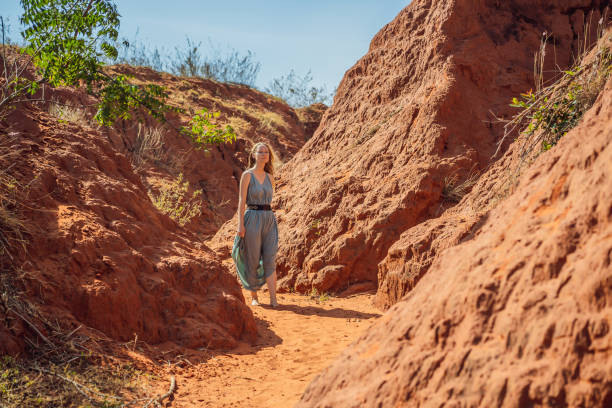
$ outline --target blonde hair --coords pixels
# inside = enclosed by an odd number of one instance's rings
[[[276,155],[268,144],[264,142],[259,142],[254,144],[249,154],[248,167],[249,168],[253,167],[255,162],[254,157],[256,151],[259,146],[265,146],[268,150],[269,154],[269,158],[268,162],[264,166],[264,171],[274,176],[274,164],[273,164],[276,160]]]

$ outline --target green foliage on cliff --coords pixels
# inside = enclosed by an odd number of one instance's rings
[[[522,110],[515,118],[526,119],[530,122],[522,133],[532,140],[531,146],[539,144],[541,151],[545,151],[556,145],[561,138],[577,125],[585,112],[592,106],[612,72],[612,52],[610,48],[612,36],[608,34],[607,38],[601,38],[598,46],[586,60],[588,54],[584,54],[573,68],[561,72],[557,81],[546,87],[541,87],[542,79],[536,80],[537,89],[522,94],[518,97],[513,98],[511,105]],[[536,68],[536,72],[542,72],[543,59]],[[543,48],[546,42],[544,38]]]
[[[182,127],[182,132],[192,137],[192,139],[196,145],[201,146],[208,144],[214,144],[231,143],[236,140],[236,135],[233,128],[228,124],[224,128],[212,121],[220,116],[220,112],[210,112],[205,108],[196,113],[191,120],[188,126]]]
[[[100,125],[109,126],[119,119],[131,119],[134,114],[147,114],[164,123],[167,112],[183,112],[183,108],[167,104],[168,95],[163,87],[153,84],[135,84],[127,75],[110,75],[104,71],[104,60],[115,60],[118,56],[118,42],[119,14],[114,3],[108,0],[21,0],[24,11],[20,21],[25,28],[22,34],[24,42],[20,55],[6,43],[4,19],[2,25],[3,42],[0,54],[3,80],[0,85],[0,118],[19,103],[44,99],[44,86],[70,86],[83,87],[98,100],[97,112],[94,118]],[[206,126],[192,126],[187,133],[198,143],[221,143],[231,141],[231,137],[222,137],[217,130]],[[26,74],[32,67],[35,73],[34,79]]]
[[[182,226],[186,225],[193,218],[201,214],[201,209],[203,205],[201,200],[202,190],[196,190],[189,196],[189,182],[183,180],[183,175],[181,173],[173,182],[164,184],[160,186],[158,193],[148,192],[154,206],[163,213],[169,216]]]

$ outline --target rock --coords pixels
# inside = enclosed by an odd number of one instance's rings
[[[394,284],[378,281],[396,270],[385,258],[403,258],[408,251],[402,234],[429,219],[437,218],[451,206],[444,198],[445,183],[455,176],[461,183],[473,173],[484,173],[503,134],[503,125],[491,113],[507,118],[515,112],[508,105],[512,98],[533,87],[533,52],[539,48],[542,31],[553,32],[557,59],[547,62],[546,71],[567,66],[580,41],[573,35],[580,28],[572,24],[571,15],[590,9],[603,10],[607,2],[594,0],[572,5],[553,1],[518,1],[508,2],[460,0],[455,2],[415,0],[375,36],[366,55],[347,71],[338,89],[333,106],[325,114],[315,134],[280,171],[275,201],[280,231],[278,266],[279,282],[282,288],[307,290],[329,280],[320,277],[327,265],[346,265],[347,277],[328,289],[339,291],[354,283],[368,281],[390,289]],[[422,229],[411,234],[433,243],[432,231]],[[397,299],[389,294],[391,300],[379,302],[388,305]],[[502,147],[502,155],[509,145],[509,139]],[[413,273],[421,273],[415,264]]]
[[[390,248],[386,256],[378,265],[378,289],[374,304],[386,310],[410,291],[444,250],[477,235],[489,216],[488,211],[505,196],[515,183],[517,168],[525,162],[524,153],[521,149],[521,143],[512,143],[505,154],[499,154],[478,177],[473,187],[457,205],[443,212],[439,217],[417,225],[403,232]],[[560,33],[571,31],[584,33],[584,29],[576,25],[578,21],[582,22],[586,12],[587,18],[592,21],[593,28],[597,26],[598,15],[612,12],[610,8],[605,12],[606,3],[586,2],[583,10],[567,9],[558,9],[560,16],[554,17],[555,23],[553,28]],[[548,44],[547,57],[552,61],[558,56],[558,52]],[[567,20],[563,16],[569,12],[572,17],[569,28],[559,23]],[[587,42],[597,39],[596,33],[592,32]],[[569,39],[571,35],[559,34],[554,37]],[[573,42],[570,48],[578,50],[577,45]],[[573,38],[583,38],[583,34]],[[548,21],[550,15],[542,20]],[[558,66],[551,71],[559,70]]]
[[[610,331],[612,310],[612,79],[608,79],[605,89],[577,127],[564,136],[552,150],[540,156],[521,176],[515,191],[475,226],[464,225],[468,234],[463,241],[442,251],[414,289],[383,316],[309,385],[297,407],[461,406],[562,406],[603,407],[612,405],[612,335]]]
[[[43,316],[61,316],[62,325],[84,325],[118,341],[128,341],[135,337],[150,344],[171,341],[187,347],[231,348],[240,340],[254,342],[257,334],[254,317],[246,305],[235,276],[227,270],[215,253],[199,242],[195,235],[158,211],[151,202],[143,185],[125,156],[115,149],[102,132],[90,128],[59,121],[37,107],[11,112],[5,130],[15,135],[10,148],[20,152],[20,159],[11,169],[19,184],[27,187],[23,211],[27,229],[27,254],[20,255],[20,278],[11,276],[26,301],[36,306]],[[2,333],[5,352],[23,351],[23,337],[8,326]]]
[[[327,106],[320,104],[296,110],[271,95],[241,85],[226,84],[200,78],[183,78],[141,67],[117,65],[105,68],[112,73],[129,75],[137,83],[153,83],[164,87],[171,105],[187,107],[187,112],[170,114],[165,125],[146,117],[141,121],[120,120],[111,128],[95,128],[93,120],[95,100],[80,89],[65,87],[46,89],[46,98],[77,107],[72,123],[49,115],[47,107],[22,105],[0,124],[2,130],[18,136],[11,150],[23,149],[20,166],[14,167],[16,179],[29,187],[24,203],[28,210],[28,254],[22,256],[26,279],[22,284],[30,301],[44,304],[47,312],[63,316],[67,324],[78,322],[120,341],[137,338],[152,343],[172,341],[187,347],[232,348],[238,340],[255,341],[256,327],[251,310],[246,306],[234,272],[222,265],[221,259],[202,242],[235,213],[239,178],[247,163],[247,152],[255,141],[267,141],[276,152],[281,163],[289,159],[311,136]],[[180,174],[189,184],[189,194],[201,189],[202,213],[182,227],[154,208],[148,195],[175,181]],[[207,152],[199,149],[180,131],[194,112],[202,109],[220,112],[218,123],[232,125],[237,134],[236,143],[209,147]],[[20,332],[0,325],[4,352],[18,353],[24,350]]]

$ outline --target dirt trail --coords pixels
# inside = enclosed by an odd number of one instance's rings
[[[238,407],[242,408],[291,407],[298,401],[306,386],[316,374],[328,365],[381,314],[372,304],[373,293],[325,300],[296,294],[279,294],[280,308],[273,309],[265,305],[268,299],[266,292],[259,296],[263,306],[252,307],[258,326],[258,339],[256,345],[240,344],[236,349],[204,358],[196,353],[184,356],[184,366],[169,369],[168,373],[176,376],[178,389],[170,406],[178,408],[197,407]],[[249,299],[245,291],[245,298]]]

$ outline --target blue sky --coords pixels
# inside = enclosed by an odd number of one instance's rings
[[[249,50],[255,53],[255,59],[262,63],[256,84],[260,88],[266,87],[273,78],[288,74],[292,68],[301,77],[310,69],[314,80],[312,85],[325,85],[332,91],[339,83],[346,70],[367,52],[372,37],[408,4],[411,0],[309,0],[258,0],[208,1],[180,0],[171,1],[151,0],[115,0],[122,17],[120,35],[132,40],[138,28],[138,38],[147,45],[173,50],[175,46],[184,46],[186,36],[207,45],[209,40],[223,49],[230,47],[243,53]],[[22,11],[19,0],[3,0],[2,15],[9,18],[14,38],[18,29],[18,17]]]

